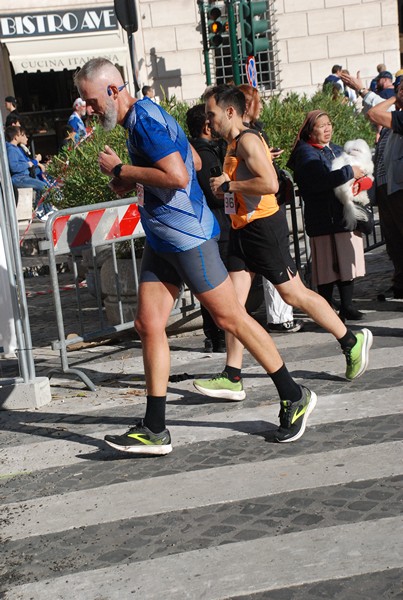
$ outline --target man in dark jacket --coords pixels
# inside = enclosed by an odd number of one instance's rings
[[[339,90],[342,93],[344,93],[344,86],[343,82],[340,77],[342,70],[342,65],[334,65],[331,70],[331,74],[327,76],[323,83],[323,91],[328,87],[332,86]]]
[[[210,185],[211,170],[216,169],[221,173],[226,144],[221,140],[214,139],[205,113],[205,103],[194,106],[187,111],[186,120],[190,136],[190,142],[200,156],[202,163],[202,168],[197,173],[197,178],[205,196],[208,205],[220,225],[220,238],[218,243],[220,255],[225,265],[227,265],[229,242],[229,233],[231,226],[230,217],[224,213],[223,199],[219,199],[212,193]],[[201,310],[203,322],[203,330],[206,337],[204,344],[206,352],[226,352],[225,332],[218,328],[207,309],[201,306]]]

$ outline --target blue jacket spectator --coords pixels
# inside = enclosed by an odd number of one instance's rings
[[[26,137],[23,130],[17,126],[10,126],[5,129],[6,147],[12,183],[15,188],[33,188],[36,192],[36,199],[34,203],[35,207],[37,207],[36,214],[39,219],[46,220],[48,214],[53,211],[53,207],[49,204],[43,202],[38,206],[41,197],[48,186],[45,182],[31,175],[31,169],[36,165],[26,155],[22,148],[18,147],[20,143],[25,143]]]

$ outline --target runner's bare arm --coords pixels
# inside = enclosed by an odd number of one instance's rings
[[[174,152],[159,160],[151,167],[144,167],[128,165],[123,165],[119,177],[123,184],[128,185],[127,189],[132,189],[138,183],[157,187],[173,189],[182,189],[186,187],[189,181],[187,170],[179,152]],[[113,178],[113,167],[122,162],[113,150],[106,146],[104,152],[100,152],[98,161],[101,171],[107,175]]]
[[[387,111],[396,101],[396,97],[392,97],[374,106],[367,112],[367,116],[369,120],[377,125],[379,125],[390,128],[392,127],[392,113]]]
[[[231,182],[231,191],[236,192],[245,192],[258,195],[273,194],[278,191],[278,179],[272,163],[267,156],[265,147],[262,141],[257,135],[247,134],[241,137],[238,144],[237,153],[245,162],[248,169],[254,177],[247,180]]]

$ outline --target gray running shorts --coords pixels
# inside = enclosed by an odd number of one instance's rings
[[[215,288],[226,280],[228,274],[219,253],[217,240],[214,238],[202,243],[201,245],[187,251],[164,253],[154,251],[146,241],[141,265],[140,282],[159,282],[172,284],[179,288],[183,281],[194,294],[199,294]]]

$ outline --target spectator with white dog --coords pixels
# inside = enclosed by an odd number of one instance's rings
[[[343,154],[343,149],[331,143],[333,127],[328,114],[320,109],[309,112],[299,132],[287,166],[292,169],[303,199],[305,208],[304,215],[307,234],[310,238],[312,258],[312,281],[318,291],[329,303],[333,304],[333,291],[336,284],[340,297],[340,317],[344,320],[362,320],[363,314],[353,306],[354,279],[365,275],[364,253],[362,236],[354,224],[347,223],[343,204],[336,195],[335,189],[344,184],[352,185],[358,179],[367,175],[367,171],[356,164],[345,164],[332,171],[332,162]]]

